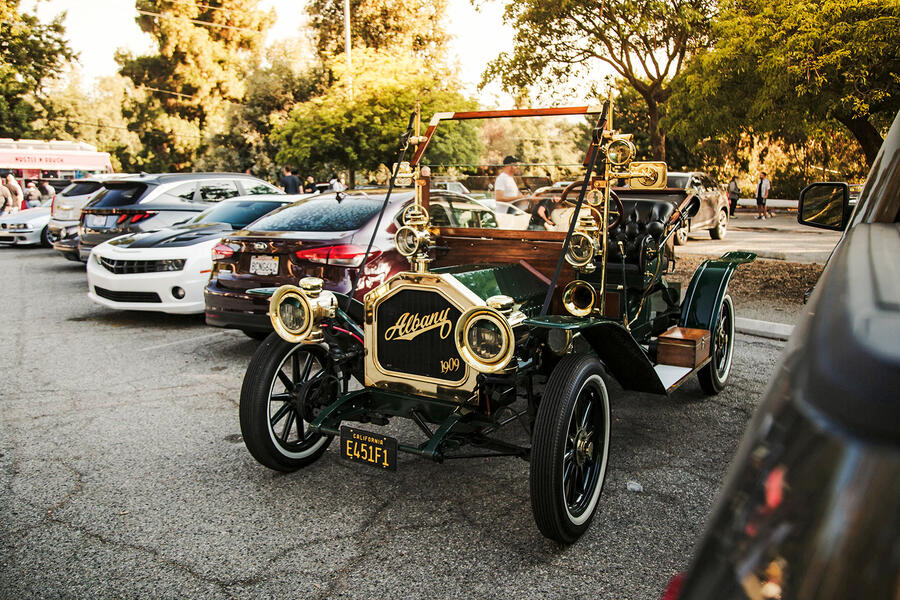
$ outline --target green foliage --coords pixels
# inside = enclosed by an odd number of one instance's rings
[[[81,141],[94,145],[101,151],[110,152],[115,171],[135,171],[137,157],[143,148],[137,134],[128,129],[128,124],[122,113],[122,106],[133,90],[130,81],[118,75],[109,76],[98,79],[90,88],[88,93],[83,92],[78,73],[73,73],[65,87],[53,91],[48,102],[47,116],[34,123],[45,138]]]
[[[355,52],[355,47],[365,47],[378,50],[392,50],[408,49],[418,54],[433,58],[441,57],[447,37],[441,22],[446,10],[447,0],[350,0],[351,44]],[[344,51],[343,0],[311,0],[307,6],[311,26],[314,31],[316,47],[321,56],[328,58]]]
[[[266,32],[275,20],[274,12],[264,13],[256,9],[259,0],[211,0],[201,5],[190,2],[175,3],[164,0],[137,0],[136,9],[153,14],[142,14],[136,19],[141,28],[157,40],[157,54],[137,57],[118,55],[122,74],[132,80],[136,89],[134,97],[125,107],[125,114],[145,145],[140,161],[145,169],[163,171],[190,168],[202,149],[204,134],[221,126],[229,103],[239,102],[244,95],[244,75],[248,66],[257,63]]]
[[[900,4],[894,0],[726,0],[715,26],[715,48],[699,54],[674,84],[675,94],[670,120],[673,130],[692,140],[725,133],[733,135],[748,127],[757,132],[770,132],[789,143],[801,142],[828,121],[842,123],[860,144],[870,162],[882,141],[877,129],[887,125],[900,106]]]
[[[32,125],[36,118],[46,114],[46,86],[60,76],[67,63],[75,57],[64,38],[63,15],[59,15],[48,24],[41,23],[36,16],[19,12],[19,0],[0,0],[0,137],[22,138],[34,136],[36,132]]]
[[[352,175],[358,170],[375,171],[382,165],[390,165],[395,158],[398,136],[402,133],[417,102],[421,103],[423,119],[438,111],[466,110],[474,108],[474,103],[461,95],[443,78],[438,78],[435,74],[419,72],[419,62],[405,53],[392,53],[361,48],[354,52],[354,65],[352,99],[349,79],[341,56],[336,57],[330,66],[336,77],[335,83],[323,94],[295,107],[286,123],[275,130],[274,137],[280,147],[276,160],[298,167],[302,173],[326,174],[332,169],[348,169]],[[447,128],[435,137],[426,156],[426,163],[454,163],[475,161],[481,149],[476,130],[471,124],[462,123],[457,127]]]
[[[276,58],[267,66],[257,68],[249,74],[246,81],[247,91],[241,104],[234,104],[229,107],[222,131],[213,136],[205,157],[201,162],[204,169],[211,170],[242,172],[249,167],[256,176],[277,180],[280,175],[280,169],[275,160],[278,148],[271,134],[278,127],[284,124],[291,109],[298,103],[309,101],[313,97],[324,92],[327,77],[323,67],[299,67],[286,58]]]
[[[512,54],[503,53],[489,65],[483,80],[499,79],[506,89],[512,91],[527,89],[535,85],[543,89],[559,87],[575,76],[586,76],[601,63],[607,65],[645,100],[653,157],[665,160],[665,132],[659,125],[670,93],[669,80],[678,74],[686,57],[707,44],[711,16],[715,4],[713,0],[563,0],[550,2],[543,0],[513,0],[507,5],[506,19],[516,29]]]

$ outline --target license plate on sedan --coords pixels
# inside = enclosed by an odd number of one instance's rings
[[[86,226],[94,229],[103,228],[107,228],[110,217],[111,216],[105,215],[87,214],[85,222]],[[115,218],[113,215],[113,219]]]
[[[278,257],[268,256],[257,256],[255,255],[250,257],[250,264],[249,269],[250,273],[258,275],[278,275]]]
[[[380,469],[397,471],[397,439],[344,426],[340,428],[341,436],[341,456],[349,461],[363,463]]]

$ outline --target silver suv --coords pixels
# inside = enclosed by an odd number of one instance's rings
[[[78,253],[82,261],[87,260],[93,247],[114,237],[124,234],[162,229],[191,217],[224,199],[240,196],[263,194],[284,194],[281,190],[262,180],[248,175],[224,173],[147,174],[122,176],[105,180],[101,191],[82,209],[78,230]]]

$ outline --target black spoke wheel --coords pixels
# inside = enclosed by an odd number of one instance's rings
[[[603,378],[604,370],[600,362],[588,355],[574,354],[562,359],[554,369],[547,383],[535,422],[531,455],[530,490],[533,513],[538,527],[544,536],[565,544],[573,543],[587,530],[595,513],[606,475],[610,435],[610,413],[607,389]]]
[[[333,437],[309,431],[308,424],[314,416],[314,409],[329,404],[335,400],[339,392],[339,381],[330,362],[327,351],[320,346],[292,344],[273,334],[260,344],[249,365],[242,384],[240,404],[240,426],[245,445],[256,460],[269,468],[286,472],[296,470],[317,460],[324,452]]]
[[[724,389],[730,373],[733,357],[735,330],[735,320],[733,303],[730,295],[725,295],[720,305],[717,321],[710,333],[711,341],[710,353],[711,359],[709,363],[698,372],[698,379],[704,392],[709,395],[715,395]]]

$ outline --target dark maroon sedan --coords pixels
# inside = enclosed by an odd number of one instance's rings
[[[373,232],[385,194],[384,190],[362,190],[318,196],[273,212],[252,224],[252,228],[225,237],[213,251],[213,268],[205,293],[207,325],[240,329],[252,337],[260,338],[272,331],[268,315],[268,297],[247,294],[248,289],[295,284],[303,277],[314,276],[324,279],[326,289],[344,294],[349,293]],[[398,272],[409,268],[408,261],[395,250],[394,241],[400,211],[412,201],[413,193],[408,190],[394,190],[355,293],[357,300]],[[453,200],[471,204],[469,197],[434,191],[432,200],[435,204],[452,205]]]

